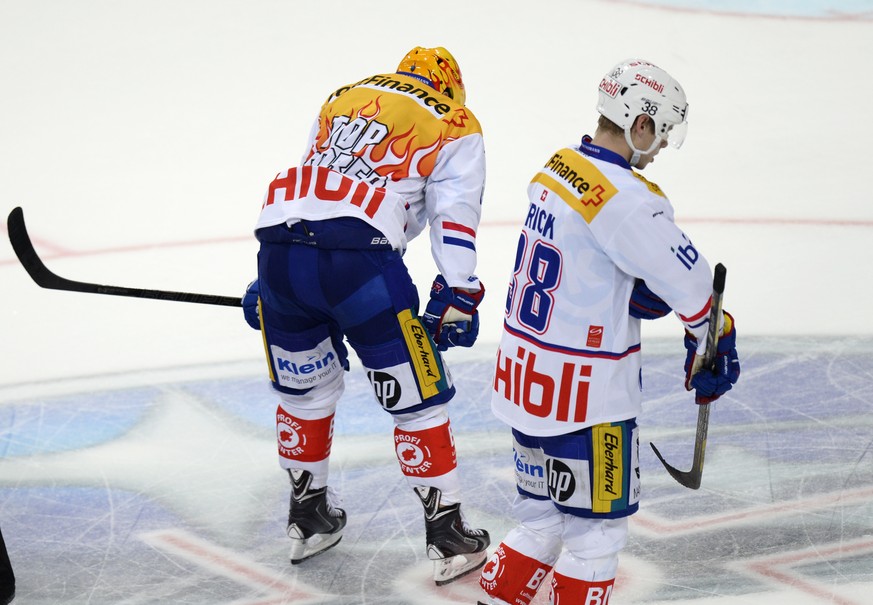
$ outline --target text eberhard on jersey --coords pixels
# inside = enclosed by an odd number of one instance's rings
[[[496,416],[526,434],[544,436],[563,434],[601,423],[634,418],[641,412],[640,357],[640,320],[629,316],[629,301],[636,276],[643,279],[652,290],[668,303],[704,348],[711,293],[711,268],[673,221],[673,208],[660,189],[627,167],[584,153],[584,147],[558,150],[527,187],[530,204],[518,245],[506,306],[504,330],[498,352],[491,407]]]
[[[393,248],[401,250],[429,224],[433,258],[449,286],[477,288],[475,238],[480,218],[485,176],[484,145],[480,126],[472,112],[412,77],[392,74],[374,76],[336,90],[325,102],[313,126],[302,165],[280,173],[269,187],[256,228],[308,220],[319,220],[347,216],[361,219],[382,232]]]

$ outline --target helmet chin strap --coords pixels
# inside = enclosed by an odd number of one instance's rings
[[[655,136],[652,145],[646,150],[641,150],[636,147],[632,141],[630,130],[629,128],[624,131],[626,141],[633,153],[628,163],[633,167],[637,167],[638,164],[642,156],[653,152],[662,144],[662,138],[659,136]]]

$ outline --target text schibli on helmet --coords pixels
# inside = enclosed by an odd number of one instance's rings
[[[602,115],[623,129],[628,139],[630,128],[638,115],[648,115],[653,121],[657,138],[650,150],[634,150],[643,153],[651,152],[665,140],[676,149],[682,145],[687,129],[688,103],[682,86],[664,70],[649,62],[637,59],[628,59],[618,64],[603,77],[599,86],[597,111]]]

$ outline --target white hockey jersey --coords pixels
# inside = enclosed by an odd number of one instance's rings
[[[394,248],[401,250],[430,223],[431,250],[438,269],[451,287],[479,288],[475,272],[477,258],[475,244],[485,180],[484,145],[480,125],[471,111],[413,78],[402,74],[377,75],[338,89],[326,100],[313,126],[301,167],[280,174],[269,190],[256,228],[308,219],[315,220],[347,216],[358,217],[382,232]],[[312,186],[302,193],[305,169],[311,169]],[[319,193],[315,180],[320,174],[323,184]],[[289,194],[288,184],[297,188]]]
[[[492,395],[493,414],[515,428],[530,435],[549,436],[572,432],[592,425],[637,417],[641,411],[640,358],[640,320],[629,316],[629,301],[636,277],[644,279],[651,290],[667,302],[702,345],[705,341],[712,288],[711,268],[686,235],[674,224],[673,208],[659,188],[633,171],[624,159],[608,150],[591,145],[587,137],[579,148],[566,148],[556,152],[528,184],[529,210],[517,245],[517,254],[506,303],[504,329],[498,352]]]

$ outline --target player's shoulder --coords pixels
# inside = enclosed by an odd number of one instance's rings
[[[666,198],[665,194],[659,185],[649,180],[638,172],[632,170],[631,174],[637,182],[641,185],[650,193],[661,198]]]
[[[449,138],[460,138],[469,135],[477,134],[481,136],[482,132],[481,124],[471,110],[464,106],[457,104],[453,104],[454,108],[441,119],[444,125],[444,130]]]
[[[560,149],[553,154],[531,181],[531,186],[542,186],[554,193],[589,223],[595,220],[605,208],[610,208],[609,214],[613,216],[633,214],[640,205],[663,206],[666,198],[658,185],[649,181],[627,166],[587,154],[584,150],[574,146]]]
[[[589,157],[574,147],[565,147],[553,153],[542,168],[535,174],[531,181],[531,187],[542,186],[555,194],[590,223],[620,190],[614,182],[615,178],[608,164]]]
[[[407,123],[416,128],[441,133],[443,141],[451,141],[469,135],[482,133],[481,124],[471,110],[407,74],[377,74],[343,86],[330,93],[321,109],[324,114],[329,106],[341,113],[354,110],[364,116],[372,113],[374,119],[384,119],[389,115],[394,122]]]

